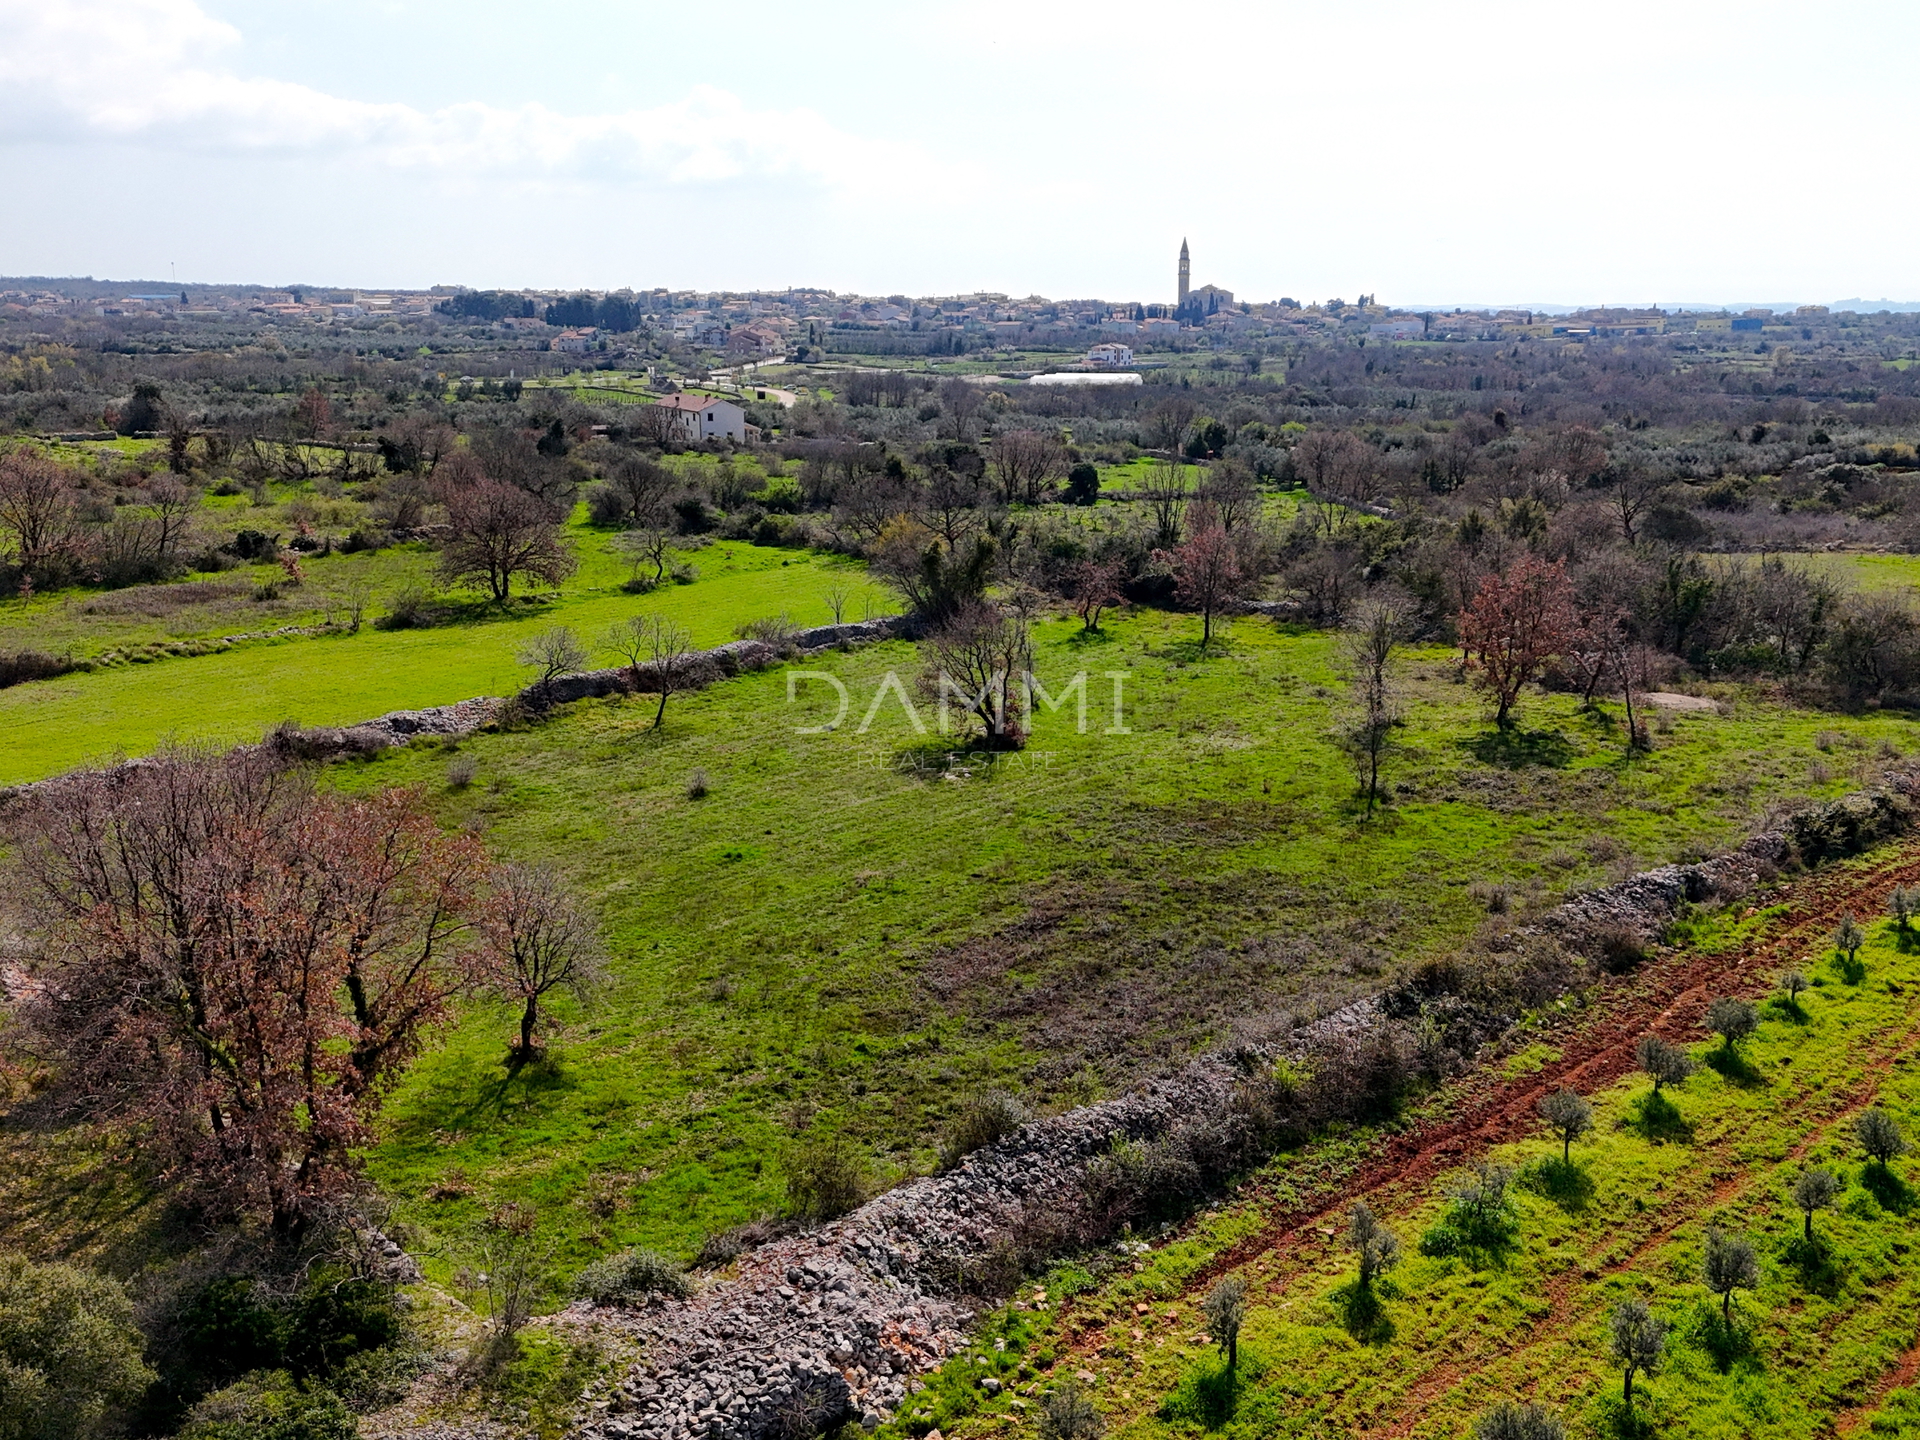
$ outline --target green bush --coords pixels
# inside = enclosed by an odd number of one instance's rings
[[[969,1154],[1017,1132],[1030,1118],[1024,1107],[1013,1097],[1001,1091],[993,1090],[969,1097],[964,1103],[942,1142],[942,1162],[948,1169],[956,1166]]]
[[[680,1267],[666,1257],[652,1250],[635,1248],[590,1264],[575,1275],[572,1284],[573,1295],[599,1303],[638,1298],[656,1293],[684,1300],[691,1294],[691,1286]]]
[[[797,1219],[818,1222],[835,1219],[857,1208],[865,1199],[871,1187],[870,1163],[862,1150],[844,1136],[836,1135],[827,1138],[802,1141],[790,1152],[786,1162],[788,1207]]]
[[[296,1380],[284,1371],[258,1372],[205,1398],[193,1408],[178,1440],[355,1440],[359,1433],[357,1420],[342,1400],[326,1388]]]
[[[68,1440],[102,1433],[114,1411],[134,1402],[153,1377],[142,1361],[142,1337],[132,1322],[132,1306],[115,1281],[66,1264],[34,1264],[20,1255],[0,1256],[0,1440]]]

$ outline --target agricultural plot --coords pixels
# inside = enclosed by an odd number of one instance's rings
[[[1104,1283],[1076,1265],[1036,1282],[898,1418],[901,1433],[971,1436],[1029,1429],[1041,1388],[1077,1373],[1118,1436],[1459,1436],[1496,1403],[1537,1402],[1565,1419],[1574,1435],[1779,1436],[1920,1434],[1920,1394],[1914,1391],[1920,1282],[1910,1254],[1920,1238],[1911,1163],[1874,1161],[1860,1143],[1860,1117],[1879,1109],[1912,1135],[1920,1119],[1920,945],[1890,922],[1876,925],[1854,965],[1830,941],[1842,914],[1879,912],[1890,889],[1920,877],[1920,851],[1909,843],[1798,884],[1765,909],[1732,907],[1697,928],[1696,942],[1655,962],[1587,1012],[1549,1014],[1512,1042],[1505,1067],[1489,1067],[1382,1132],[1335,1136],[1276,1161],[1231,1202],[1105,1268]],[[1665,1328],[1665,1347],[1628,1406],[1609,1335],[1616,1306],[1642,1299]],[[1362,1199],[1401,1242],[1401,1260],[1367,1287],[1357,1281],[1348,1207]],[[1249,1302],[1234,1374],[1207,1334],[1203,1301],[1227,1275],[1245,1281]],[[1657,1094],[1636,1067],[1636,1041],[1650,1032],[1690,1047],[1699,1069]],[[1703,1262],[1710,1230],[1750,1242],[1758,1264],[1727,1294],[1709,1289]],[[1505,1201],[1470,1243],[1458,1195],[1486,1164],[1513,1176]],[[1565,1086],[1591,1097],[1593,1127],[1565,1148],[1539,1118],[1539,1102]],[[1735,1045],[1703,1036],[1710,1000],[1745,995],[1758,1006],[1759,1029]],[[1795,1180],[1816,1166],[1836,1176],[1839,1187],[1810,1217],[1795,1200]],[[1812,983],[1796,1000],[1779,989],[1780,973],[1797,967]],[[1006,1383],[997,1400],[978,1385],[985,1375]]]
[[[343,785],[421,785],[451,825],[478,827],[505,856],[554,864],[593,902],[613,954],[613,983],[589,1008],[566,1011],[552,1072],[506,1075],[507,1015],[476,1009],[395,1093],[371,1171],[424,1233],[455,1235],[504,1197],[535,1205],[569,1258],[639,1241],[687,1256],[708,1232],[779,1208],[785,1160],[805,1137],[846,1133],[872,1155],[876,1183],[931,1165],[938,1133],[969,1094],[999,1084],[1053,1108],[1090,1100],[1173,1061],[1238,1017],[1317,1011],[1377,987],[1399,962],[1454,945],[1497,909],[1513,915],[1643,866],[1729,844],[1769,802],[1849,790],[1911,740],[1904,719],[1821,719],[1749,699],[1660,721],[1653,755],[1625,760],[1617,719],[1579,713],[1571,697],[1530,699],[1518,739],[1499,741],[1443,651],[1419,652],[1407,668],[1409,717],[1390,810],[1368,822],[1330,733],[1344,702],[1336,640],[1244,620],[1212,654],[1197,650],[1191,618],[1141,611],[1089,645],[1069,620],[1040,624],[1038,674],[1055,696],[1082,670],[1089,676],[1086,733],[1072,704],[1041,714],[1027,752],[994,760],[912,729],[892,691],[860,729],[890,673],[910,692],[920,660],[905,643],[806,659],[807,679],[774,669],[674,699],[658,732],[650,699],[583,702],[536,728],[462,741],[457,756],[424,744],[332,772]],[[1121,672],[1127,735],[1112,735],[1111,672]]]

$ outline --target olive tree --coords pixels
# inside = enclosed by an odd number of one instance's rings
[[[1809,987],[1809,980],[1800,970],[1789,968],[1781,977],[1780,983],[1788,998],[1788,1003],[1797,1010],[1800,1003],[1800,997]]]
[[[1833,935],[1833,946],[1842,954],[1850,965],[1857,961],[1857,953],[1867,939],[1866,933],[1850,912],[1846,912]]]
[[[1202,1306],[1209,1333],[1226,1354],[1229,1375],[1237,1372],[1237,1341],[1247,1311],[1247,1284],[1240,1275],[1227,1275],[1215,1285]]]
[[[1888,899],[1888,912],[1900,934],[1904,936],[1912,934],[1912,922],[1916,911],[1920,911],[1920,890],[1897,885],[1891,892]]]
[[[1567,1088],[1563,1088],[1541,1099],[1539,1112],[1548,1125],[1563,1142],[1563,1164],[1570,1164],[1570,1143],[1591,1128],[1593,1117],[1592,1107],[1582,1096]]]
[[[1534,1403],[1520,1404],[1501,1402],[1475,1420],[1473,1440],[1565,1440],[1566,1430],[1564,1423],[1547,1409]]]
[[[1684,1048],[1672,1044],[1661,1037],[1651,1034],[1642,1037],[1636,1047],[1636,1061],[1639,1068],[1652,1077],[1656,1095],[1664,1084],[1681,1084],[1694,1073],[1694,1061]]]
[[[1724,997],[1713,1000],[1709,1005],[1706,1016],[1706,1026],[1712,1032],[1721,1036],[1726,1053],[1732,1054],[1739,1042],[1752,1034],[1757,1027],[1757,1016],[1755,1008],[1750,1002],[1736,998]]]
[[[1751,1243],[1743,1237],[1729,1234],[1716,1227],[1709,1227],[1706,1233],[1702,1272],[1707,1288],[1722,1298],[1724,1319],[1731,1323],[1730,1305],[1734,1290],[1756,1288],[1759,1278],[1757,1256]]]
[[[1063,1380],[1044,1396],[1041,1402],[1038,1428],[1041,1440],[1099,1440],[1105,1429],[1105,1419],[1077,1380],[1070,1377]]]
[[[1813,1166],[1804,1170],[1796,1177],[1791,1192],[1794,1203],[1803,1211],[1805,1240],[1810,1241],[1814,1239],[1813,1216],[1816,1210],[1830,1207],[1840,1192],[1840,1183],[1832,1171],[1820,1166]]]
[[[1623,1368],[1623,1397],[1629,1408],[1633,1401],[1633,1383],[1636,1373],[1653,1375],[1663,1355],[1668,1328],[1666,1323],[1653,1314],[1645,1301],[1636,1297],[1622,1301],[1611,1313],[1611,1347],[1614,1358]]]
[[[1905,1153],[1908,1145],[1900,1126],[1885,1110],[1875,1107],[1859,1115],[1855,1125],[1856,1135],[1863,1149],[1874,1163],[1883,1169],[1895,1158]]]
[[[1381,1223],[1364,1201],[1357,1201],[1349,1211],[1348,1243],[1358,1256],[1358,1284],[1363,1289],[1369,1289],[1380,1275],[1394,1268],[1399,1259],[1400,1247],[1398,1237]]]

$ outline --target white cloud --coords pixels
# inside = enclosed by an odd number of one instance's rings
[[[39,140],[112,140],[209,153],[302,154],[443,174],[651,181],[676,186],[772,180],[853,193],[886,188],[904,174],[927,171],[930,162],[908,146],[846,134],[809,109],[755,110],[726,90],[698,85],[674,103],[618,113],[571,115],[534,103],[506,109],[476,101],[430,110],[344,98],[304,84],[240,75],[222,61],[239,45],[239,33],[185,0],[0,0],[0,137]]]

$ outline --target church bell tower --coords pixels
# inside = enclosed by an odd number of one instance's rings
[[[1189,301],[1190,285],[1190,259],[1187,241],[1183,238],[1179,253],[1178,272],[1178,308],[1182,313],[1187,309]]]

